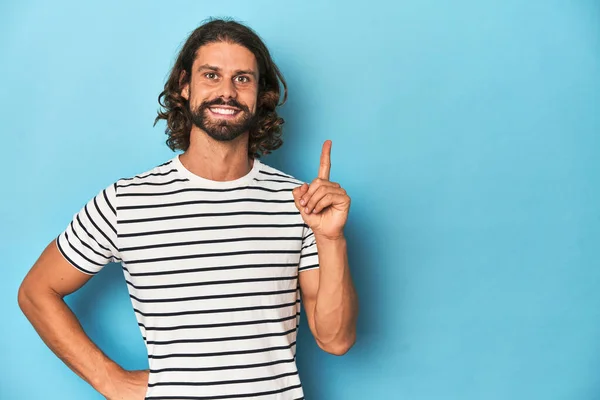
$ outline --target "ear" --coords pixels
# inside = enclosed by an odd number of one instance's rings
[[[187,78],[186,73],[185,71],[182,71],[179,78],[179,85],[181,89],[181,96],[185,99],[189,101],[189,86],[190,84],[189,79],[185,79]]]

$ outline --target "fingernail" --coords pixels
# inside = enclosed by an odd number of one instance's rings
[[[305,209],[305,213],[309,213],[309,211],[307,207]]]
[[[301,198],[300,203],[303,207],[304,206],[306,202],[304,201],[306,200],[302,199]]]

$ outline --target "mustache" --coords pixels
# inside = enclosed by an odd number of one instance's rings
[[[205,101],[202,103],[200,108],[203,110],[212,106],[220,106],[218,105],[234,107],[239,109],[245,112],[249,112],[249,108],[245,105],[241,103],[234,99],[230,99],[226,101],[222,98],[217,98],[210,101]]]

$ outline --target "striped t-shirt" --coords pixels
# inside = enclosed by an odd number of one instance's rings
[[[88,202],[56,240],[61,253],[74,267],[87,274],[96,274],[109,262],[121,262],[136,318],[147,348],[150,372],[146,399],[302,399],[303,393],[295,361],[297,332],[300,312],[299,272],[319,267],[315,238],[295,207],[292,192],[301,182],[255,159],[251,172],[237,180],[221,182],[204,179],[188,171],[176,156],[166,163],[132,178],[118,180]]]

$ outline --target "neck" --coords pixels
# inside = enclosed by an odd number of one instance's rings
[[[203,178],[215,181],[229,181],[238,179],[249,173],[253,165],[253,161],[248,154],[248,132],[243,134],[231,141],[222,142],[214,139],[194,125],[190,134],[190,144],[188,148],[179,158],[182,164],[191,172]]]

